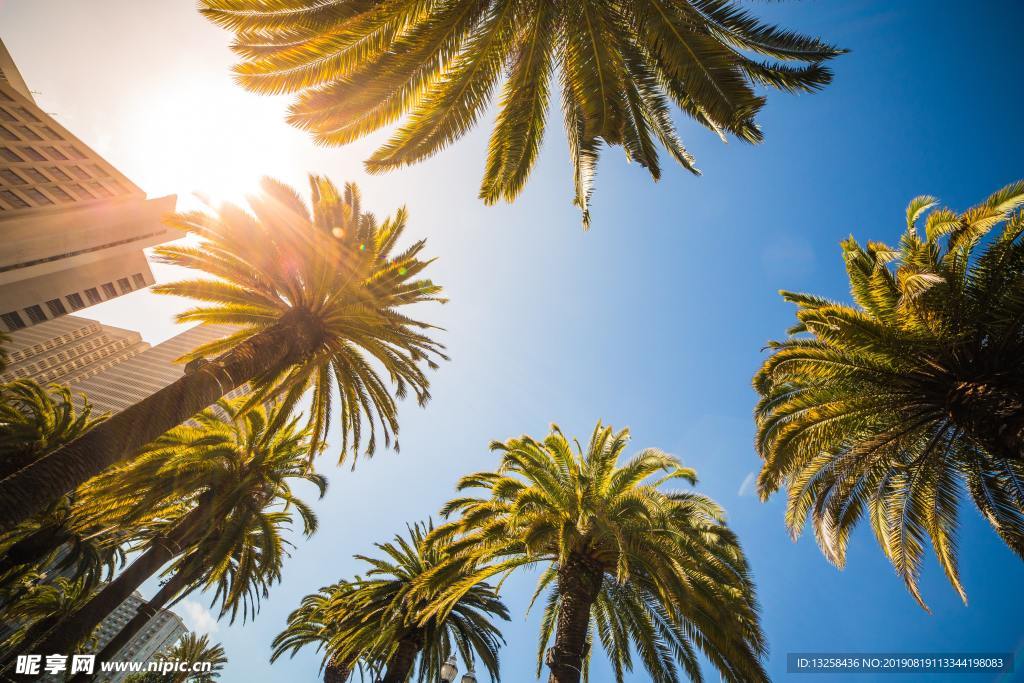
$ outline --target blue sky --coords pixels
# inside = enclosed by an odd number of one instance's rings
[[[848,298],[838,242],[847,236],[895,242],[907,201],[918,194],[933,194],[960,210],[1024,174],[1020,126],[1023,5],[1013,0],[951,2],[861,0],[750,4],[757,13],[853,50],[835,62],[836,82],[822,94],[796,97],[772,92],[761,119],[767,141],[758,147],[729,142],[682,120],[681,133],[705,174],[699,179],[671,166],[657,185],[617,150],[606,151],[599,169],[589,234],[580,229],[559,122],[553,119],[538,168],[516,205],[485,208],[475,199],[486,139],[482,129],[427,163],[383,177],[366,176],[359,164],[380,137],[342,149],[318,149],[280,120],[285,101],[242,94],[229,83],[229,36],[199,19],[191,3],[117,0],[0,0],[0,34],[44,107],[153,195],[201,190],[229,195],[265,173],[299,184],[307,170],[361,183],[369,206],[382,215],[405,203],[411,212],[410,237],[428,237],[428,253],[440,257],[432,275],[447,288],[451,304],[425,313],[442,325],[453,360],[434,374],[433,400],[425,411],[408,402],[402,408],[401,455],[385,452],[349,471],[321,461],[332,487],[318,508],[323,526],[315,538],[298,542],[285,574],[253,624],[215,627],[230,659],[225,681],[313,680],[319,659],[311,652],[268,666],[269,643],[303,595],[357,570],[351,556],[437,510],[460,475],[495,464],[487,442],[524,433],[543,435],[551,421],[584,439],[598,419],[633,430],[633,449],[655,445],[678,455],[701,474],[699,489],[725,506],[753,565],[771,649],[769,671],[784,680],[787,651],[1015,651],[1024,646],[1024,568],[968,506],[962,516],[962,570],[971,605],[964,607],[930,559],[921,584],[933,614],[918,609],[864,527],[851,542],[848,567],[840,573],[823,559],[810,536],[792,544],[783,525],[783,500],[761,504],[744,483],[760,464],[753,447],[751,376],[763,357],[761,347],[791,324],[793,310],[776,295],[780,287]],[[522,616],[533,582],[525,575],[506,583],[505,597],[514,614],[503,655],[504,681],[533,680],[537,615]],[[182,303],[141,292],[87,312],[107,322],[139,329],[153,343],[174,333],[169,317]],[[609,680],[605,664],[596,658],[591,681]],[[992,680],[989,676],[959,675],[955,680]]]

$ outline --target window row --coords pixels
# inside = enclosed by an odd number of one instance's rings
[[[117,289],[112,282],[104,283],[98,288],[89,288],[83,291],[90,305],[97,304],[104,300],[113,298],[147,286],[142,273],[134,273],[130,279],[126,277],[117,280]],[[51,316],[46,315],[41,305],[32,305],[22,310],[33,325],[67,314],[69,310],[61,299],[53,299],[44,303]],[[28,324],[19,311],[12,311],[0,314],[0,318],[6,326],[9,331],[26,328]],[[73,312],[86,307],[79,293],[73,293],[64,297]],[[101,289],[104,296],[99,295]]]

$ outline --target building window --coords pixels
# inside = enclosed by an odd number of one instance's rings
[[[147,286],[144,278],[141,273],[133,274],[132,278],[137,289],[138,288],[144,288]]]
[[[78,310],[86,307],[80,294],[76,293],[72,293],[65,297],[72,309],[73,310]]]
[[[45,148],[48,154],[53,158],[59,160],[66,160],[69,158],[55,147],[49,146]]]
[[[132,291],[132,287],[130,282],[127,277],[118,279],[118,284],[120,288],[122,294],[126,294]]]
[[[34,305],[24,309],[30,319],[34,323],[40,323],[44,322],[48,319],[39,305]]]
[[[38,183],[51,183],[50,179],[48,178],[38,170],[34,168],[26,168],[23,172],[31,179]]]
[[[11,130],[4,126],[0,125],[0,137],[9,140],[18,140],[18,137]]]
[[[95,197],[87,190],[79,184],[76,183],[69,186],[70,188],[80,199],[87,200],[95,199]]]
[[[46,304],[52,315],[54,317],[66,314],[67,311],[62,302],[58,299],[46,301]]]
[[[18,119],[6,109],[0,108],[0,118],[6,121],[11,122],[16,122]]]
[[[49,188],[48,187],[48,191],[60,201],[64,202],[75,201],[69,194],[59,187],[54,186]]]
[[[57,167],[47,167],[47,171],[55,178],[60,181],[72,181],[71,177],[67,175],[64,171]]]
[[[19,108],[18,111],[22,114],[23,118],[36,123],[40,122],[39,118],[32,113],[28,110],[24,108]]]
[[[101,303],[102,299],[97,289],[95,288],[89,288],[85,290],[86,296],[90,303],[91,304],[96,304]]]
[[[7,183],[13,185],[27,184],[27,181],[19,175],[8,169],[0,170],[0,177]]]
[[[23,158],[10,149],[5,147],[0,147],[0,156],[2,156],[9,161],[14,162],[24,162]]]
[[[36,203],[42,205],[46,205],[53,204],[53,201],[38,190],[33,188],[24,190],[25,194]]]
[[[17,129],[21,134],[23,138],[28,139],[35,141],[40,141],[43,139],[40,135],[30,128],[26,126],[16,126]]]
[[[102,197],[112,197],[113,195],[108,189],[101,184],[97,182],[90,182],[88,184],[91,191],[95,194],[97,194]]]
[[[22,147],[22,152],[29,158],[36,161],[44,161],[45,157],[37,150],[31,147]]]
[[[43,126],[42,130],[47,137],[48,138],[54,140],[62,140],[61,136],[55,131],[51,128],[47,126]]]
[[[77,176],[82,179],[91,179],[91,176],[85,170],[78,166],[71,166],[70,168],[71,172]]]
[[[104,283],[102,287],[104,294],[108,299],[118,296],[116,291],[112,283]]]
[[[9,331],[25,328],[27,326],[17,311],[5,313],[0,316],[7,327]]]
[[[24,199],[9,190],[0,190],[0,196],[3,200],[14,208],[25,208],[31,206]]]

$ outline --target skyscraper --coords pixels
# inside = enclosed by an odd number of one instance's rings
[[[119,661],[149,662],[159,654],[175,644],[187,631],[181,618],[176,614],[168,610],[159,610],[136,635],[125,644],[112,659]],[[96,639],[95,652],[101,651],[134,616],[145,601],[139,593],[135,592],[102,621],[95,632]],[[103,683],[120,683],[130,674],[126,672],[98,673],[97,680]]]
[[[128,358],[98,373],[70,382],[72,392],[85,394],[98,413],[106,412],[117,413],[138,402],[175,381],[184,375],[184,365],[174,361],[202,344],[225,337],[237,328],[224,325],[200,325]],[[231,397],[241,394],[242,390],[235,390],[227,395]]]
[[[8,366],[0,376],[0,383],[29,378],[43,384],[55,383],[66,384],[83,381],[128,359],[150,348],[137,332],[121,329],[71,315],[10,333],[10,340],[6,347],[8,352]]]
[[[162,223],[161,217],[175,208],[175,196],[147,200],[144,192],[38,106],[5,47],[0,42],[0,329],[11,331],[38,324],[153,284],[153,276],[142,249],[183,236]]]

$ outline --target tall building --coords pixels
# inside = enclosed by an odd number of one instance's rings
[[[153,276],[142,249],[183,236],[162,223],[161,217],[175,208],[175,196],[147,199],[144,192],[38,106],[5,47],[0,42],[0,329],[13,331],[44,322],[153,284]]]
[[[8,352],[8,366],[0,376],[0,383],[29,377],[42,384],[56,383],[69,384],[82,381],[150,348],[137,332],[121,329],[71,315],[10,333],[10,340],[6,347]]]
[[[174,645],[187,631],[180,617],[169,610],[159,610],[147,623],[112,659],[122,661],[149,662],[162,652]],[[139,606],[145,602],[139,593],[135,592],[101,622],[96,631],[97,642],[94,651],[100,652],[137,613]],[[96,680],[105,683],[119,683],[129,676],[128,672],[98,673]]]
[[[73,392],[85,394],[93,405],[95,411],[117,413],[138,402],[172,383],[184,375],[184,365],[174,361],[202,344],[225,337],[237,328],[224,325],[201,325],[190,329],[176,336],[128,358],[100,372],[72,381],[70,385]],[[233,396],[242,392],[236,390],[227,396]]]

